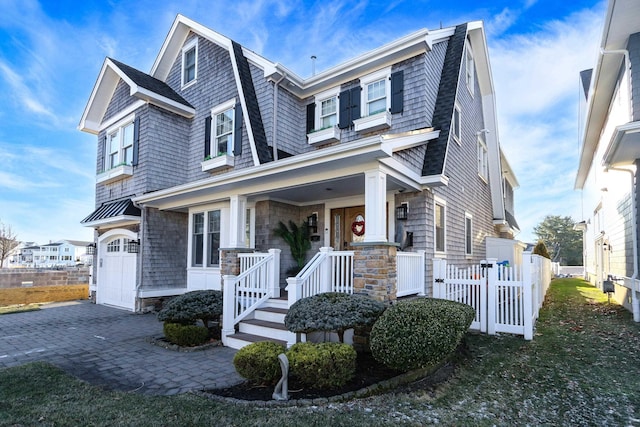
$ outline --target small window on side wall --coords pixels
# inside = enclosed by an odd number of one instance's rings
[[[465,80],[469,91],[473,96],[475,88],[475,80],[474,61],[473,54],[469,40],[467,39],[465,46]]]
[[[452,135],[454,140],[460,144],[461,142],[461,111],[459,105],[456,104],[454,110],[452,118],[451,129]]]
[[[434,206],[434,230],[435,252],[438,253],[444,253],[446,250],[446,206],[443,200],[436,199]]]
[[[472,215],[468,213],[465,213],[465,255],[470,257],[473,253],[473,241],[472,220]]]
[[[191,41],[184,46],[182,50],[182,86],[186,86],[193,82],[197,79],[197,49],[198,47],[197,38]]]

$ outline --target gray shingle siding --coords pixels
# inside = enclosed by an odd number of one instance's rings
[[[640,45],[640,33],[637,33],[630,35],[627,47],[631,64],[632,82],[631,94],[632,100],[632,116],[634,121],[640,120]]]
[[[277,139],[278,149],[294,155],[303,153],[313,150],[307,143],[305,121],[306,123],[306,106],[309,102],[299,99],[283,88],[278,88],[278,95]]]
[[[142,260],[142,276],[141,287],[146,288],[175,288],[186,287],[187,281],[187,260],[188,214],[177,212],[161,211],[150,208],[143,209],[142,246],[141,252]]]
[[[103,118],[103,122],[106,121],[138,100],[139,99],[130,95],[130,88],[121,78],[117,85],[113,95],[106,110],[105,114]]]

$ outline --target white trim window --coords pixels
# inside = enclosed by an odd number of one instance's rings
[[[191,218],[191,258],[190,267],[218,267],[220,262],[219,259],[219,252],[221,240],[221,209],[208,210],[210,211],[192,213]]]
[[[317,104],[321,107],[318,110],[319,115],[318,120],[319,125],[321,129],[329,128],[335,126],[338,122],[338,98],[336,94],[330,97],[322,100]]]
[[[181,85],[184,87],[193,83],[197,80],[198,45],[198,39],[196,38],[187,43],[182,49]]]
[[[212,119],[211,134],[211,157],[222,155],[232,155],[234,143],[234,131],[235,109],[236,103],[234,98],[212,109],[211,114]]]
[[[460,107],[456,102],[454,109],[451,124],[451,132],[454,140],[460,144],[461,144],[461,111]]]
[[[436,254],[444,254],[446,251],[446,204],[444,200],[435,197],[434,202],[434,246]]]
[[[361,116],[366,117],[388,111],[390,107],[390,84],[388,81],[392,70],[389,67],[365,76],[361,78],[362,92],[362,97],[361,101],[362,109]]]
[[[475,82],[474,61],[473,54],[469,40],[467,39],[465,43],[465,81],[468,89],[472,96],[474,95],[475,87]]]
[[[131,165],[133,161],[134,129],[134,123],[135,115],[130,115],[122,121],[108,129],[106,133],[105,158],[104,171],[113,169],[119,166],[127,165]]]
[[[465,255],[469,257],[473,255],[473,218],[471,214],[465,212]]]
[[[488,153],[487,146],[484,140],[484,133],[480,133],[477,137],[477,155],[478,173],[481,178],[486,182],[488,179]]]

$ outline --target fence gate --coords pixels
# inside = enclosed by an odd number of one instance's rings
[[[498,264],[496,259],[491,259],[469,267],[459,267],[447,264],[446,260],[434,259],[433,266],[434,277],[433,292],[434,298],[452,300],[472,306],[476,313],[470,329],[490,334],[502,332],[524,335],[525,339],[532,339],[533,323],[538,313],[537,292],[531,291],[539,285],[539,280],[532,280],[531,257],[524,254],[522,266],[506,267]]]

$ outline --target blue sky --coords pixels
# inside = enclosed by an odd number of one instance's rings
[[[516,192],[516,216],[522,230],[518,238],[525,241],[534,240],[533,229],[547,214],[568,215],[579,221],[582,217],[580,193],[573,190],[579,150],[578,109],[578,72],[595,64],[606,4],[596,0],[514,0],[466,1],[417,0],[361,1],[329,0],[315,1],[269,0],[227,2],[190,0],[173,1],[153,0],[128,1],[0,0],[0,221],[12,227],[20,240],[42,242],[63,239],[92,240],[92,232],[78,223],[94,209],[96,137],[77,130],[77,125],[106,55],[148,73],[178,12],[227,36],[304,77],[311,75],[310,55],[317,55],[317,72],[421,28],[436,29],[478,19],[485,22],[497,102],[500,142],[521,185]]]

